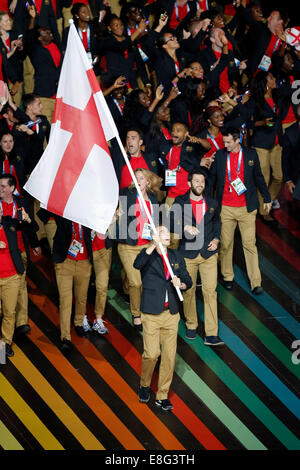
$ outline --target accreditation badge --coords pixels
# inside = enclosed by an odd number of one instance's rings
[[[258,67],[259,69],[267,72],[270,69],[271,65],[271,58],[266,55],[264,55]]]
[[[148,223],[144,223],[142,235],[142,239],[148,240],[152,240],[151,231],[151,225]]]
[[[80,253],[82,254],[84,249],[82,243],[74,239],[71,244],[67,253],[75,259],[77,257],[78,253]]]
[[[177,177],[177,173],[176,170],[166,170],[165,173],[165,186],[172,187],[176,186]]]
[[[239,196],[245,192],[246,190],[246,188],[244,184],[240,178],[239,177],[235,179],[231,184],[238,196]]]

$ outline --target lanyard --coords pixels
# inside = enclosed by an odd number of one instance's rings
[[[10,168],[10,174],[13,175],[13,166],[11,163]],[[5,165],[3,160],[3,174],[6,173],[5,169]]]
[[[207,129],[207,132],[209,136],[210,139],[214,145],[217,150],[220,150],[220,148],[216,141],[209,131]]]
[[[273,54],[277,49],[280,42],[280,38],[278,38],[274,47],[272,55],[273,55]]]
[[[78,224],[79,230],[79,232],[80,240],[83,241],[82,228],[81,224]],[[72,231],[74,236],[76,237],[76,233],[73,221],[72,224]]]
[[[13,213],[12,218],[15,219],[16,217],[16,204],[14,200],[13,201]],[[2,213],[2,215],[4,215],[3,212],[2,200],[1,202],[0,200],[0,206]]]
[[[121,115],[123,116],[123,112],[121,107],[118,102],[114,97],[113,100],[113,101],[117,107]],[[124,96],[124,100],[125,102],[125,98]]]
[[[178,5],[177,4],[177,0],[175,0],[175,15],[178,22],[180,22],[179,15]],[[190,12],[190,8],[188,4],[186,4],[187,8],[187,13],[189,13]]]
[[[172,155],[173,147],[172,147],[169,152],[169,160],[168,158],[169,162],[169,170],[170,168],[172,159]],[[179,164],[176,169],[178,171],[180,168],[180,164]]]
[[[90,28],[88,24],[87,31],[87,35],[88,47],[87,52],[90,52]],[[79,28],[78,31],[78,32],[82,42],[83,42],[83,37],[82,32]]]
[[[176,62],[174,62],[176,73],[177,75],[179,72],[179,67]]]
[[[206,212],[206,202],[204,198],[205,197],[201,197],[203,198],[202,209],[202,219],[201,219],[202,221],[204,217]],[[197,216],[197,212],[196,210],[196,214]]]
[[[8,52],[10,52],[10,48],[11,49],[9,45],[8,46],[6,42],[2,37],[2,40]],[[8,38],[9,40],[10,37],[9,32],[7,30]]]
[[[227,156],[227,163],[228,177],[230,184],[231,182],[231,177],[230,160],[230,154],[228,151]],[[243,152],[242,153],[242,149],[240,149],[239,156],[237,172],[237,176],[239,176],[241,164]]]
[[[197,10],[201,9],[200,8],[204,10],[205,11],[207,11],[209,9],[208,6],[208,0],[205,1],[205,7],[203,4],[203,0],[202,1],[202,2],[198,0],[196,3]],[[200,3],[202,3],[201,7],[200,4]]]
[[[139,205],[141,209],[144,220],[148,220],[148,217],[147,217],[143,206],[140,200],[140,198],[138,194],[137,196],[139,203]],[[150,210],[151,218],[153,213],[153,208],[152,203],[149,199],[150,205]]]

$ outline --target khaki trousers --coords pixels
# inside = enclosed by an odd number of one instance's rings
[[[72,301],[73,297],[73,287],[74,285],[75,308],[74,326],[82,326],[84,316],[86,313],[86,308],[87,296],[91,272],[91,265],[89,260],[76,261],[67,258],[63,263],[55,263],[55,269],[56,277],[59,294],[60,327],[61,329],[61,339],[71,340],[71,336],[70,332],[71,326]]]
[[[250,281],[251,289],[261,285],[261,275],[258,263],[258,256],[256,244],[256,227],[255,225],[257,210],[248,213],[247,207],[231,207],[223,205],[221,211],[221,220],[222,224],[220,240],[220,258],[221,272],[225,281],[232,281],[234,277],[233,264],[233,256],[234,234],[237,224],[240,231],[243,249],[245,258],[248,277]]]
[[[112,254],[112,248],[107,249],[103,247],[103,249],[93,252],[94,269],[96,278],[95,282],[96,288],[95,308],[94,310],[96,317],[101,317],[104,315],[107,296],[107,291],[109,279],[109,275],[111,266]]]
[[[39,200],[33,198],[31,204],[32,202],[33,206],[34,219],[37,223],[39,227],[39,229],[36,234],[39,241],[40,240],[46,237],[46,234],[45,225],[37,215],[38,210],[39,212],[40,206],[40,201],[37,201]]]
[[[216,293],[218,270],[217,263],[218,257],[217,253],[207,259],[203,258],[200,253],[195,259],[185,258],[186,267],[191,277],[193,284],[189,290],[183,293],[184,302],[183,305],[187,329],[196,329],[198,325],[196,302],[196,288],[197,274],[199,270],[201,278],[203,299],[204,299],[204,314],[205,336],[218,336],[218,325],[217,302],[217,291]]]
[[[27,257],[26,252],[21,253],[22,259],[24,265],[25,271],[20,277],[20,283],[19,294],[17,299],[16,312],[16,327],[24,325],[28,323],[28,295],[26,277],[27,261]]]
[[[283,179],[282,168],[282,148],[280,145],[276,145],[270,150],[260,148],[256,148],[258,155],[260,163],[261,169],[263,175],[271,197],[272,201],[276,199],[280,191],[282,184]],[[264,202],[262,196],[258,190],[259,208],[259,213],[262,215],[268,215],[264,208]]]
[[[15,317],[17,301],[20,287],[20,282],[21,276],[18,274],[5,278],[0,278],[0,300],[2,304],[2,316],[3,314],[1,329],[1,334],[3,342],[11,344],[15,328]]]
[[[180,318],[179,313],[172,315],[169,310],[165,310],[161,314],[157,315],[146,314],[142,313],[141,317],[143,328],[143,339],[144,351],[142,357],[142,369],[140,386],[145,387],[150,386],[154,369],[159,356],[161,355],[161,359],[159,371],[158,387],[156,397],[157,399],[162,400],[167,398],[173,376],[177,346],[178,325]]]
[[[134,268],[133,264],[137,256],[142,250],[143,248],[147,248],[149,244],[141,246],[131,246],[126,244],[118,243],[118,252],[127,278],[129,295],[130,299],[130,307],[133,317],[139,317],[141,314],[140,308],[142,289],[142,284],[140,271]]]
[[[34,69],[32,64],[28,56],[27,56],[23,63],[23,67],[24,85],[24,94],[33,93],[34,87]]]
[[[55,102],[56,100],[52,98],[42,97],[40,97],[40,100],[42,104],[42,114],[46,116],[51,126],[53,114],[55,106]]]
[[[55,221],[56,220],[50,220],[45,224],[44,225],[44,231],[45,229],[47,239],[50,247],[51,253],[53,252],[53,240],[57,229],[57,225]]]
[[[64,29],[70,26],[69,23],[69,19],[72,19],[72,15],[71,12],[72,6],[67,8],[62,8],[63,22],[63,29]]]

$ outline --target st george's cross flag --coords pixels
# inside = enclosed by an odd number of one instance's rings
[[[49,142],[40,160],[23,188],[40,202],[42,207],[54,213],[104,234],[108,228],[118,204],[119,186],[108,147],[107,141],[119,135],[82,43],[73,23],[71,22],[69,32],[67,46],[60,76]]]

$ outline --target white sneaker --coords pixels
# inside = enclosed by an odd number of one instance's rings
[[[272,201],[272,209],[273,209],[275,210],[280,208],[280,204],[278,200],[279,199],[276,199]]]
[[[85,314],[83,321],[82,327],[85,332],[91,331],[91,329],[92,329],[90,324],[88,320],[86,315]]]
[[[104,324],[106,322],[100,318],[94,321],[92,329],[100,334],[104,334],[108,333],[108,329],[107,329]]]

